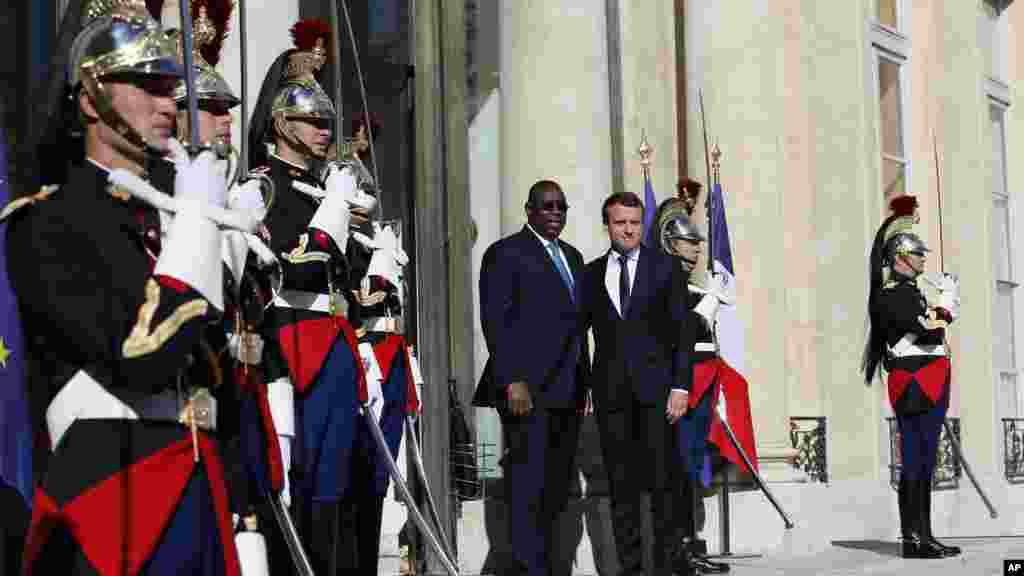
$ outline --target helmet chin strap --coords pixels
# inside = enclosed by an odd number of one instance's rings
[[[275,120],[275,125],[278,131],[294,150],[302,155],[311,163],[319,160],[318,156],[313,152],[312,148],[300,139],[295,133],[290,120],[286,118],[279,118]]]

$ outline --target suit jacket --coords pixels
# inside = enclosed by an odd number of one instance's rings
[[[573,277],[575,294],[571,295],[548,252],[530,229],[524,226],[521,231],[493,243],[484,254],[479,281],[480,316],[489,354],[489,358],[473,399],[473,405],[500,408],[507,404],[506,387],[513,382],[525,380],[535,406],[572,407],[582,396],[589,370],[588,344],[580,322],[582,310],[581,283],[584,276],[584,263],[581,253],[566,242],[557,240]]]
[[[689,351],[680,342],[686,320],[686,274],[673,258],[641,246],[630,294],[630,302],[626,318],[621,318],[604,285],[608,258],[607,253],[586,266],[584,285],[584,327],[593,328],[596,347],[590,383],[595,407],[604,410],[614,409],[633,401],[648,405],[665,403],[671,388],[688,390],[691,377],[689,369]]]

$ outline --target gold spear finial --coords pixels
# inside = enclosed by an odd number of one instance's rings
[[[722,153],[720,149],[717,140],[712,151],[712,160],[713,172],[715,181],[718,181],[720,174],[720,160]]]
[[[651,156],[653,152],[653,148],[650,146],[646,137],[646,133],[644,130],[642,133],[641,145],[638,149],[638,152],[641,158],[640,163],[646,171],[651,163]]]

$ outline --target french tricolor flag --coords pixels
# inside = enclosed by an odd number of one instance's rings
[[[715,182],[712,189],[710,234],[711,240],[711,255],[714,272],[723,276],[727,297],[733,304],[720,306],[717,319],[718,329],[718,339],[721,357],[740,374],[744,374],[744,330],[739,318],[736,306],[736,281],[731,250],[731,246],[725,212],[725,203],[720,184]]]

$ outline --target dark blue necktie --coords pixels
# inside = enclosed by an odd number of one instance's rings
[[[627,264],[628,260],[626,255],[619,255],[618,258],[620,265],[619,294],[620,298],[620,314],[624,319],[627,315],[629,306],[630,290],[629,274]]]
[[[548,252],[556,267],[564,283],[570,294],[570,298],[574,300],[574,283],[568,272],[568,271],[559,254],[559,246],[554,242],[548,242]]]

